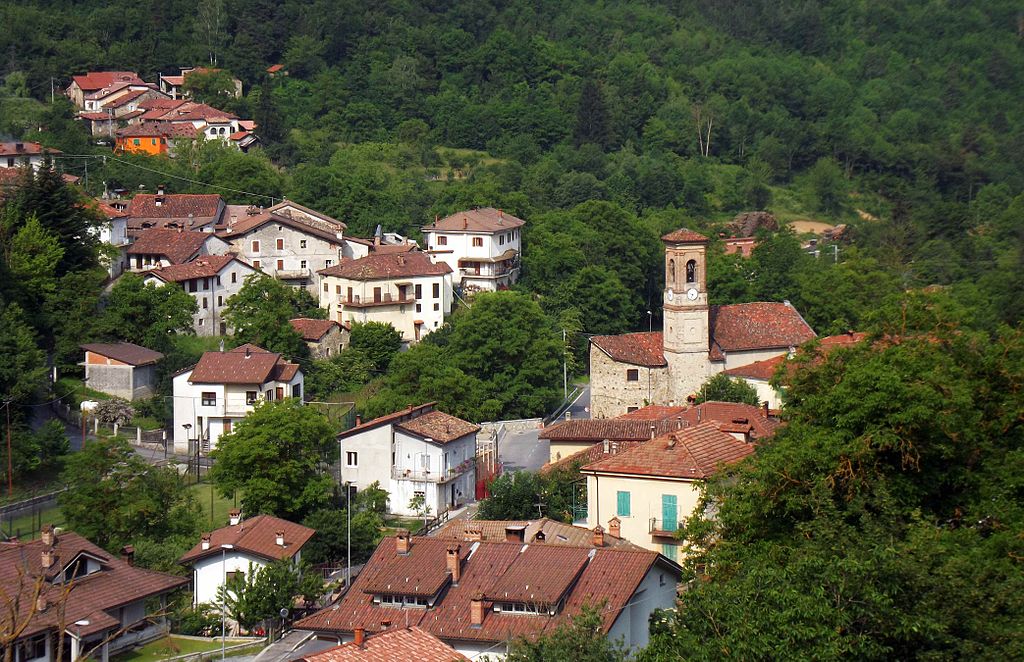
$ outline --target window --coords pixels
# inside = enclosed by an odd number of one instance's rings
[[[202,289],[205,290],[209,289],[209,279],[207,278],[203,278],[202,283]]]
[[[218,304],[217,302],[218,307],[222,307],[223,305],[223,297],[222,295],[218,295]]]
[[[422,305],[417,303],[415,306],[415,312],[417,313],[421,313],[422,311]]]
[[[155,146],[157,144],[157,140],[154,138],[152,138],[151,141],[151,145]]]
[[[307,240],[300,240],[300,248],[304,249],[307,248]]]
[[[342,291],[341,285],[336,285],[336,293],[337,295],[341,295]],[[326,283],[325,286],[326,288]]]
[[[208,309],[208,301],[206,297],[202,297],[202,308],[204,309]]]
[[[499,235],[499,245],[504,245],[505,241],[505,235],[503,234],[501,235]]]
[[[245,400],[247,405],[252,405],[256,402],[258,395],[258,391],[246,391]]]
[[[201,397],[201,401],[203,406],[216,406],[216,392],[202,392]]]
[[[253,260],[252,265],[255,269],[259,270],[261,267],[261,261],[259,260]]]
[[[323,285],[323,291],[324,293],[328,293],[329,291],[329,287],[327,282],[324,282]]]
[[[433,298],[439,298],[440,296],[440,286],[438,283],[434,283],[432,287]]]
[[[253,240],[251,243],[251,252],[256,253],[260,252],[260,242],[257,240]]]
[[[325,259],[325,267],[329,267],[332,265],[332,261],[331,259],[327,259],[326,261]]]
[[[636,406],[630,406],[628,407],[627,408],[627,413],[631,413],[638,410],[640,408]]]
[[[440,246],[446,246],[448,242],[447,241],[447,237],[445,236],[438,236],[437,239],[437,244]]]
[[[202,327],[203,325],[204,327],[204,319],[200,318],[198,321],[198,326]]]
[[[306,269],[307,267],[307,261],[305,260],[301,260],[300,263],[300,268],[302,269]]]
[[[373,301],[376,303],[382,301],[382,289],[379,287],[375,287],[373,291]]]
[[[223,433],[230,433],[232,429],[232,419],[228,418],[224,418],[222,424],[223,422]]]
[[[676,545],[665,543],[667,544],[662,544],[662,548],[661,553],[668,559],[673,561],[677,561],[676,554],[677,549]]]
[[[134,139],[133,142],[135,146],[140,146],[140,139]]]
[[[422,297],[422,285],[420,284],[416,284],[415,287],[415,298],[417,299],[421,299]]]
[[[436,303],[434,303],[433,306],[433,310],[435,311],[439,311],[440,307],[440,304]]]
[[[626,377],[627,381],[633,382],[638,381],[639,377],[639,373],[638,369],[628,369],[626,372]]]
[[[475,247],[482,247],[483,245],[483,238],[481,237],[474,237],[472,240],[472,246]]]
[[[666,531],[675,531],[678,527],[678,507],[677,496],[674,494],[662,494],[662,529]]]
[[[277,259],[277,270],[279,271],[283,271],[284,269],[284,261],[279,259],[278,261]]]
[[[627,491],[617,491],[617,502],[616,515],[620,517],[630,517],[630,509],[631,493]]]
[[[284,243],[283,238],[277,238],[276,241],[276,246],[277,250],[283,250],[284,248]]]
[[[46,648],[47,634],[40,634],[17,644],[17,648],[18,652],[16,656],[17,660],[31,660],[46,657]]]
[[[696,283],[696,260],[689,260],[686,264],[686,283]]]
[[[231,582],[237,578],[240,581],[244,581],[245,573],[242,571],[230,571],[226,573],[226,581]]]
[[[291,396],[295,398],[301,398],[301,388],[302,388],[300,384],[293,384],[292,389]]]
[[[220,275],[217,275],[215,278],[215,282],[217,286],[220,286],[221,284],[221,279]]]
[[[198,279],[190,279],[189,282],[189,292],[194,293],[198,291]]]
[[[231,283],[236,283],[237,281],[237,273],[235,272],[231,272]]]
[[[346,454],[346,467],[358,467],[358,452],[348,451]]]
[[[273,401],[274,399],[273,395],[274,395],[273,389],[268,389],[265,393],[265,399],[268,401]]]
[[[676,268],[674,259],[670,259],[668,267],[668,280],[670,284],[675,283],[676,279]]]

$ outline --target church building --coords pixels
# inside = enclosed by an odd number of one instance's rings
[[[790,302],[761,302],[726,305],[711,305],[708,300],[706,265],[707,237],[686,229],[680,229],[661,237],[666,246],[663,332],[637,333],[592,337],[590,352],[591,380],[591,415],[595,418],[616,417],[650,404],[683,405],[711,375],[792,352],[797,346],[817,336]]]

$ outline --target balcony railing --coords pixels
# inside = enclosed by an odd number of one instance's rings
[[[373,297],[363,297],[359,295],[354,295],[351,297],[343,297],[339,298],[339,307],[365,307],[414,304],[416,300],[413,296],[407,295],[403,297],[394,295],[391,293],[383,293],[379,298]]]
[[[671,520],[667,522],[664,519],[650,518],[649,523],[649,533],[652,535],[666,537],[673,537],[678,530],[683,528],[684,523],[681,519]]]
[[[457,465],[442,472],[425,470],[407,469],[392,468],[392,478],[396,480],[407,480],[415,482],[422,482],[435,483],[446,482],[458,476],[467,472],[474,467],[475,459],[468,459]]]

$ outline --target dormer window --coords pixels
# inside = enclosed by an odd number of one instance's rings
[[[512,614],[537,615],[545,616],[549,615],[554,616],[558,611],[556,606],[548,606],[534,603],[512,602],[498,602],[494,603],[494,612]]]
[[[384,607],[400,608],[426,608],[431,606],[432,601],[428,598],[420,596],[407,596],[391,594],[374,595],[374,602]]]

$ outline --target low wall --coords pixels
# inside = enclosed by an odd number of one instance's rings
[[[521,432],[527,430],[541,428],[543,419],[539,418],[532,418],[530,419],[519,419],[503,421],[485,422],[480,424],[482,429],[480,435],[485,437],[492,438],[499,429],[503,427],[506,432]]]

